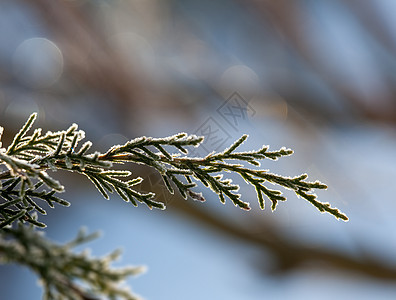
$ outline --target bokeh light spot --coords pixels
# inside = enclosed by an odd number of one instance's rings
[[[23,96],[13,98],[11,102],[8,105],[5,111],[5,114],[13,117],[14,119],[19,121],[25,119],[31,114],[35,112],[39,113],[40,118],[42,118],[42,113],[44,117],[44,111],[40,110],[40,109],[36,101],[35,101],[30,98],[30,94],[26,95],[21,95]]]
[[[32,38],[24,41],[18,46],[13,56],[13,70],[16,77],[22,82],[28,86],[34,88],[47,88],[54,84],[60,77],[63,71],[63,65],[64,65],[62,53],[58,46],[49,40],[44,38]]]

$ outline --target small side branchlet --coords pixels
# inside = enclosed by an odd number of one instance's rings
[[[140,274],[144,271],[144,267],[127,266],[122,268],[112,268],[112,263],[119,258],[121,252],[117,250],[103,257],[92,257],[87,250],[76,254],[74,248],[95,239],[99,234],[88,234],[82,229],[73,240],[63,245],[57,244],[47,239],[40,231],[34,230],[29,226],[18,224],[12,228],[3,228],[1,232],[0,245],[0,264],[9,263],[16,263],[29,268],[40,277],[40,283],[43,289],[43,300],[63,299],[68,300],[79,300],[107,299],[137,300],[141,298],[135,295],[123,284],[126,278]]]

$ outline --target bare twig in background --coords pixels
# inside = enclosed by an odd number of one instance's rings
[[[75,82],[82,83],[99,94],[102,94],[117,107],[117,112],[120,116],[120,120],[124,120],[128,118],[128,114],[142,98],[143,92],[141,87],[145,85],[140,81],[139,77],[126,67],[125,62],[122,57],[118,56],[106,41],[99,27],[95,26],[94,21],[88,13],[83,11],[80,7],[74,5],[70,2],[64,1],[57,1],[39,0],[25,2],[40,13],[47,26],[54,34],[54,39],[58,43],[64,54],[69,78],[73,78]]]
[[[367,102],[362,100],[365,96],[347,83],[338,79],[336,74],[332,73],[317,57],[315,51],[311,48],[302,24],[307,17],[301,3],[285,1],[261,1],[253,0],[249,3],[255,11],[259,11],[264,19],[271,22],[283,41],[297,53],[308,67],[345,101],[349,104],[352,112],[356,113],[361,117],[376,121],[394,124],[396,123],[396,103],[393,96],[396,92],[394,88],[394,82],[389,82],[390,78],[387,78],[384,66],[378,66],[382,68],[382,75],[386,85],[386,89],[382,90],[376,97],[382,104],[387,106],[387,109],[378,110],[375,104],[369,106],[364,104]],[[388,35],[383,26],[373,26],[378,24],[370,23],[371,30],[388,48],[390,41],[386,38]],[[360,8],[358,11],[361,18],[365,10]],[[360,3],[358,7],[363,7]],[[371,13],[371,9],[367,7]]]
[[[332,269],[352,272],[377,279],[396,280],[396,267],[380,260],[375,256],[358,257],[335,250],[326,249],[317,245],[300,244],[286,238],[283,233],[276,229],[274,225],[262,220],[259,223],[253,222],[248,223],[245,230],[240,227],[234,226],[217,215],[195,205],[179,199],[180,200],[172,202],[172,207],[200,222],[201,222],[230,237],[235,238],[245,243],[252,244],[263,249],[267,253],[276,258],[274,266],[271,266],[272,270],[265,270],[277,273],[286,273],[300,268],[326,265]],[[248,228],[266,228],[265,233],[258,234]],[[262,263],[261,267],[266,268]]]

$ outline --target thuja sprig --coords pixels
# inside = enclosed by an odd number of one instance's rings
[[[242,200],[240,194],[236,193],[239,189],[239,185],[235,184],[229,179],[223,179],[224,172],[238,173],[246,182],[255,188],[261,209],[264,209],[264,195],[272,202],[271,209],[275,209],[279,201],[286,201],[281,191],[270,189],[264,185],[265,181],[294,191],[299,196],[309,201],[322,212],[327,212],[342,220],[348,220],[345,214],[325,203],[319,202],[313,192],[314,189],[327,189],[326,185],[318,181],[312,182],[305,181],[309,175],[305,174],[294,177],[287,177],[273,174],[265,170],[258,170],[247,167],[240,163],[230,163],[230,161],[244,161],[255,166],[260,166],[260,161],[264,159],[276,160],[281,157],[291,155],[293,151],[285,148],[275,151],[269,151],[267,145],[256,151],[235,152],[237,148],[247,139],[249,135],[244,135],[223,152],[211,153],[203,158],[193,158],[176,154],[154,153],[146,148],[150,146],[157,148],[163,139],[144,138],[138,140],[145,145],[133,142],[114,147],[101,157],[114,161],[142,163],[154,167],[161,175],[170,193],[175,192],[170,184],[171,180],[185,199],[189,196],[194,200],[205,201],[201,193],[197,193],[191,190],[197,184],[192,180],[201,182],[215,192],[223,203],[227,197],[237,206],[246,210],[250,209],[249,203]],[[189,137],[196,147],[203,141],[199,137],[180,134],[166,139],[174,141],[180,138]],[[179,177],[184,177],[184,182]]]
[[[121,251],[117,250],[103,257],[93,257],[86,251],[79,253],[74,253],[72,249],[96,238],[98,234],[88,234],[82,229],[75,239],[63,245],[57,244],[48,240],[42,233],[27,226],[19,225],[12,228],[4,228],[0,233],[0,263],[17,263],[30,269],[38,275],[44,290],[43,299],[48,300],[56,299],[79,300],[99,299],[98,296],[103,296],[107,299],[115,299],[136,300],[140,299],[127,288],[123,286],[123,282],[129,277],[141,273],[144,269],[140,267],[126,267],[115,269],[111,265],[120,255]]]
[[[294,177],[286,177],[270,173],[268,170],[256,169],[264,159],[276,160],[281,157],[291,155],[293,151],[285,148],[275,151],[269,151],[267,145],[256,151],[236,152],[237,148],[249,137],[244,135],[224,151],[210,154],[203,158],[187,156],[188,152],[187,147],[198,146],[202,143],[203,137],[181,133],[164,138],[139,137],[122,145],[113,146],[105,153],[89,153],[92,142],[86,142],[81,146],[77,145],[86,135],[74,124],[64,131],[42,133],[41,129],[36,129],[31,136],[28,133],[37,115],[32,114],[7,149],[0,147],[0,164],[4,164],[9,169],[0,173],[0,181],[3,185],[0,191],[0,228],[8,225],[17,220],[29,222],[37,226],[46,226],[29,215],[33,211],[46,214],[38,200],[44,201],[52,207],[54,203],[69,205],[67,201],[61,199],[54,194],[63,191],[64,187],[47,173],[48,170],[55,171],[61,169],[82,174],[89,178],[105,198],[109,199],[109,193],[115,192],[124,200],[136,206],[140,202],[151,208],[165,209],[164,204],[155,200],[155,194],[151,192],[144,193],[133,188],[143,180],[139,177],[130,179],[131,172],[127,170],[113,170],[113,164],[137,163],[149,166],[158,171],[170,193],[174,193],[175,187],[185,199],[189,198],[200,201],[205,201],[203,194],[192,190],[197,186],[197,182],[201,182],[217,194],[223,204],[228,197],[234,205],[246,210],[250,209],[249,203],[243,201],[238,193],[239,185],[233,183],[231,179],[223,178],[225,172],[237,173],[249,184],[255,188],[261,209],[264,209],[265,197],[272,201],[271,209],[275,209],[279,201],[286,200],[281,191],[270,189],[263,184],[268,182],[294,191],[296,195],[307,200],[322,212],[327,212],[342,220],[349,219],[337,209],[326,203],[319,202],[313,192],[314,189],[327,189],[326,185],[318,181],[312,182],[304,181],[309,177],[305,174]],[[242,162],[252,165],[253,167],[245,166]],[[168,150],[177,149],[176,154]],[[49,190],[45,190],[45,185]]]

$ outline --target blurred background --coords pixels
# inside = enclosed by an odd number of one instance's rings
[[[127,282],[134,291],[146,299],[374,299],[394,299],[396,295],[396,236],[395,201],[396,155],[396,3],[391,0],[364,1],[350,0],[247,1],[135,0],[1,0],[0,8],[0,125],[5,127],[3,141],[6,146],[32,112],[40,113],[36,125],[52,131],[66,128],[76,122],[99,151],[142,135],[160,137],[180,132],[203,135],[207,138],[203,146],[191,155],[204,155],[214,150],[222,150],[244,133],[251,135],[243,149],[258,149],[263,143],[275,149],[285,146],[296,150],[294,155],[276,162],[263,162],[262,167],[278,174],[293,176],[304,173],[329,185],[329,190],[317,192],[319,199],[341,209],[351,218],[347,224],[327,214],[321,214],[307,202],[286,191],[288,202],[279,204],[275,212],[259,209],[254,191],[241,182],[241,192],[254,209],[245,213],[228,202],[223,206],[211,191],[203,189],[207,203],[195,203],[167,193],[157,174],[146,168],[133,166],[134,175],[145,177],[141,190],[154,190],[168,208],[164,211],[151,211],[142,205],[136,209],[115,196],[107,202],[84,177],[62,173],[56,174],[66,187],[65,198],[73,203],[69,208],[57,207],[41,219],[48,224],[47,236],[61,243],[73,238],[80,227],[85,226],[91,231],[102,230],[103,237],[89,245],[94,255],[102,255],[116,248],[125,250],[120,264],[148,265],[148,272]],[[42,292],[33,273],[18,266],[0,266],[2,299],[40,299]]]

